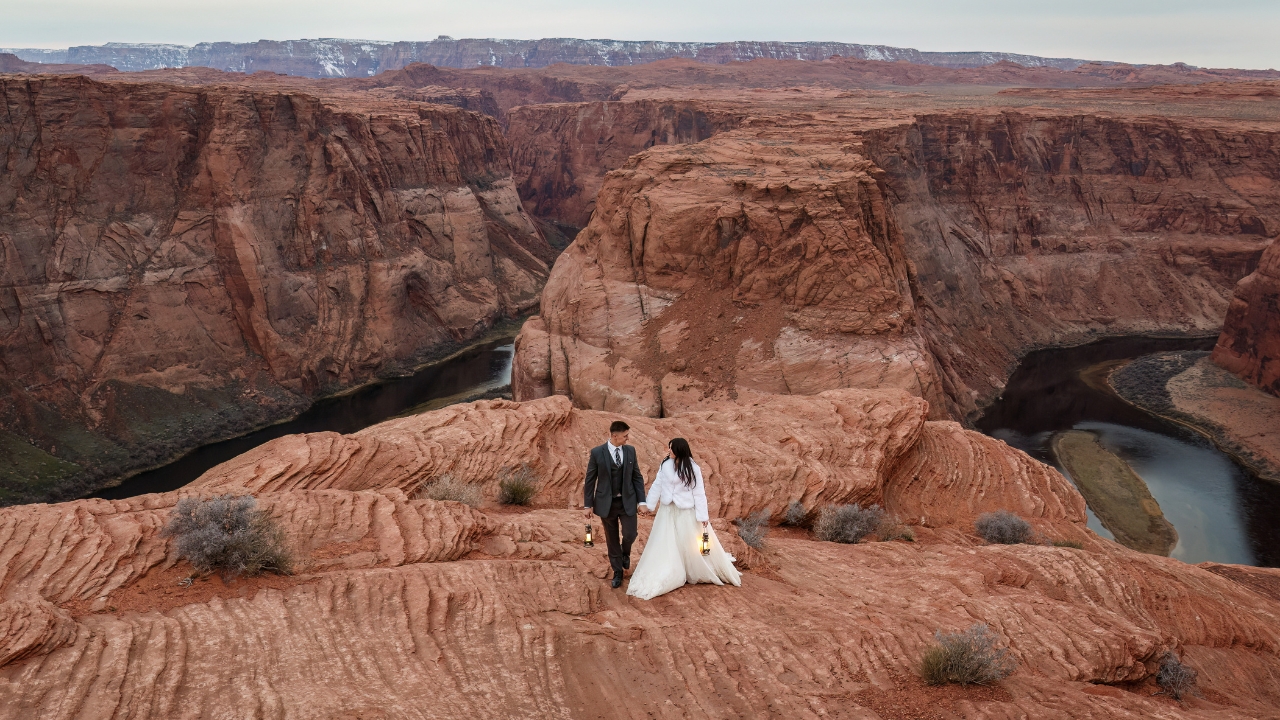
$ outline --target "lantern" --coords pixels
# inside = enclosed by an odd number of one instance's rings
[[[711,550],[711,545],[709,539],[709,532],[703,532],[700,544],[700,551],[703,556],[709,555]]]
[[[590,548],[594,547],[592,535],[592,528],[590,524],[586,524],[585,528],[584,547],[586,548]]]

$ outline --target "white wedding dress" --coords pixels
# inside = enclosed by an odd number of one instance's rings
[[[708,518],[706,497],[700,468],[694,463],[695,483],[693,488],[685,487],[674,470],[674,462],[669,459],[664,461],[653,484],[648,492],[645,503],[651,511],[657,509],[653,525],[627,590],[628,595],[648,600],[687,584],[704,583],[741,585],[740,573],[733,565],[735,558],[724,550],[710,524],[706,529],[710,537],[711,552],[704,557],[699,550],[703,531],[702,522]]]

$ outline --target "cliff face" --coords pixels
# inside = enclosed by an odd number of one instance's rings
[[[813,393],[838,387],[899,387],[936,402],[942,400],[936,376],[918,328],[909,267],[898,232],[887,215],[885,197],[874,178],[875,165],[845,146],[844,138],[818,123],[777,132],[744,130],[722,133],[701,144],[651,148],[608,176],[590,223],[557,261],[542,297],[541,315],[528,321],[518,340],[512,389],[519,400],[566,393],[581,407],[652,416],[670,415],[712,398],[732,398],[751,393]]]
[[[1061,474],[1002,443],[944,422],[926,422],[924,403],[901,392],[844,390],[807,398],[779,397],[666,419],[635,418],[632,435],[643,470],[651,472],[671,436],[690,437],[706,477],[712,525],[744,571],[742,587],[690,586],[645,603],[608,589],[604,549],[582,547],[583,516],[563,506],[581,492],[582,459],[615,415],[575,409],[561,396],[523,404],[489,400],[390,421],[349,436],[325,433],[285,437],[211,471],[183,494],[252,493],[283,530],[300,570],[296,576],[180,583],[192,570],[159,532],[180,493],[0,509],[0,718],[275,716],[285,718],[585,717],[605,709],[620,718],[740,717],[768,708],[793,717],[1056,717],[1240,719],[1274,717],[1280,668],[1280,571],[1185,563],[1126,550],[1087,531],[1081,497]],[[780,510],[790,502],[881,502],[913,526],[915,542],[821,543],[802,530],[774,531],[763,553],[744,546],[727,519],[754,509]],[[991,688],[930,688],[917,679],[918,662],[938,631],[960,630],[985,621],[1018,665],[1013,675]],[[1083,546],[984,545],[971,532],[973,516],[994,509],[1015,509],[1046,536]],[[531,509],[492,506],[498,470],[527,462],[543,483]],[[1199,695],[1179,704],[1155,694],[1154,675],[1168,650],[1198,671]],[[413,497],[423,483],[445,474],[481,487],[488,502],[479,508]],[[653,521],[639,519],[642,546]]]
[[[513,149],[512,163],[521,197],[534,215],[581,229],[589,222],[606,170],[621,167],[630,156],[655,145],[700,142],[719,132],[739,126],[746,113],[707,108],[694,101],[643,100],[634,102],[600,102],[573,104],[530,105],[515,108],[506,115],[507,135]]]
[[[996,114],[922,115],[909,124],[864,136],[868,154],[881,167],[893,214],[917,273],[921,315],[955,415],[963,416],[999,390],[1012,363],[1029,348],[1078,342],[1106,334],[1217,331],[1226,312],[1234,283],[1254,266],[1266,240],[1280,225],[1280,134],[1166,120],[1004,112]]]
[[[201,442],[290,414],[313,399],[481,334],[496,319],[534,306],[552,254],[519,203],[508,165],[508,148],[494,119],[433,104],[362,107],[349,99],[255,90],[250,87],[185,88],[155,84],[102,84],[82,78],[24,79],[0,77],[0,95],[7,110],[0,132],[5,171],[0,182],[0,366],[3,379],[0,419],[8,462],[1,472],[5,499],[59,496],[86,489],[99,477],[146,465]]]
[[[1280,396],[1280,242],[1273,242],[1263,253],[1257,270],[1240,281],[1237,286],[1229,307],[1222,333],[1211,357],[1216,363],[1273,395]]]
[[[934,402],[938,413],[962,419],[998,392],[1017,357],[1034,347],[1081,342],[1110,333],[1213,333],[1221,324],[1235,283],[1252,269],[1280,219],[1280,136],[1272,130],[1209,122],[1007,110],[867,114],[841,97],[795,91],[792,105],[720,100],[692,104],[706,112],[752,115],[698,145],[648,150],[605,179],[591,223],[553,271],[538,318],[530,320],[518,344],[515,388],[518,398],[565,392],[583,406],[655,413],[672,399],[746,390],[811,393],[827,388],[886,384],[911,390]],[[521,162],[531,177],[569,178],[581,187],[592,163]],[[570,183],[547,183],[545,193],[530,182],[525,192],[550,213],[570,207],[576,191],[571,185],[561,205],[543,200]],[[523,147],[554,147],[555,125],[547,123]],[[589,147],[565,122],[559,147]],[[827,308],[821,323],[801,319],[821,306]],[[783,319],[767,330],[770,302]],[[566,118],[588,105],[558,107]],[[856,259],[832,261],[846,247]],[[759,274],[755,262],[774,269]]]

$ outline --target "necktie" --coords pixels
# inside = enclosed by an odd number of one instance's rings
[[[621,448],[614,448],[614,454],[615,464],[619,466],[623,465],[622,464],[621,455]]]

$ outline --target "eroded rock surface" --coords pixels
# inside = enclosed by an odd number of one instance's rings
[[[582,446],[600,441],[612,414],[574,409],[562,396],[524,404],[489,400],[385,423],[352,436],[282,437],[266,452],[219,467],[180,493],[0,509],[0,649],[23,647],[0,665],[0,718],[244,716],[269,712],[277,717],[590,717],[606,706],[617,717],[740,717],[767,707],[798,717],[896,718],[914,705],[963,717],[1272,718],[1280,698],[1271,680],[1280,670],[1280,600],[1266,593],[1280,572],[1215,565],[1203,569],[1127,550],[1087,531],[1081,499],[1060,474],[1001,443],[924,416],[924,402],[903,392],[844,390],[809,398],[786,396],[661,419],[636,419],[633,433],[646,473],[652,472],[661,439],[687,433],[707,474],[713,520],[732,553],[751,560],[741,588],[694,585],[646,603],[607,589],[604,551],[581,547],[581,516],[566,496],[581,472]],[[290,578],[177,584],[189,571],[157,531],[180,495],[248,490],[281,523],[301,565]],[[802,532],[770,539],[763,552],[748,553],[725,519],[798,496],[813,502],[880,499],[915,526],[917,542],[823,543]],[[937,629],[957,629],[987,621],[1018,661],[1017,672],[993,691],[939,691],[921,685],[913,667]],[[546,481],[533,510],[521,512],[412,499],[401,490],[443,473],[492,488],[493,469],[528,461]],[[997,508],[1016,509],[1048,536],[1078,540],[1086,549],[982,545],[970,532],[975,514]],[[1151,693],[1160,656],[1172,648],[1199,671],[1202,696],[1180,705]]]
[[[496,320],[534,307],[554,254],[520,204],[510,172],[509,151],[496,120],[441,105],[228,86],[206,87],[97,82],[86,78],[0,77],[0,99],[8,110],[0,124],[0,145],[8,162],[0,187],[0,426],[2,499],[64,497],[83,491],[104,476],[146,466],[182,449],[295,413],[315,397],[409,365],[480,335]]]
[[[942,405],[941,387],[918,325],[908,262],[871,162],[844,145],[843,139],[820,128],[793,129],[785,140],[768,132],[738,131],[720,134],[701,144],[653,148],[611,175],[599,196],[593,220],[559,259],[543,294],[540,316],[531,319],[518,342],[513,388],[518,400],[565,393],[579,406],[650,416],[676,413],[714,397],[733,397],[749,392],[810,394],[838,387],[900,387]]]
[[[1280,396],[1280,243],[1273,242],[1263,254],[1256,270],[1239,282],[1228,310],[1222,333],[1212,355],[1213,361],[1273,395]]]

